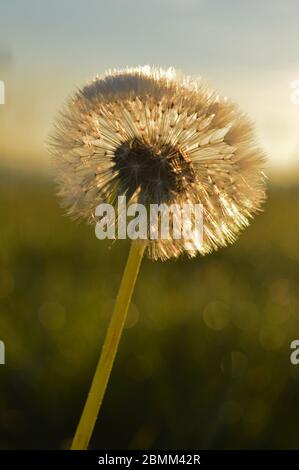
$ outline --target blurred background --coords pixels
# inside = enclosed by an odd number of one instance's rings
[[[201,75],[210,85],[239,103],[256,124],[260,142],[268,154],[269,192],[265,210],[242,235],[235,245],[204,258],[162,263],[144,261],[110,383],[91,444],[93,449],[252,449],[299,449],[299,366],[290,365],[290,341],[299,338],[299,242],[299,103],[297,91],[299,80],[298,2],[269,0],[245,2],[212,0],[152,0],[72,1],[0,0],[0,79],[5,85],[5,104],[0,105],[0,337],[6,348],[6,365],[0,365],[0,449],[64,449],[68,447],[82,409],[98,357],[128,251],[128,244],[99,242],[95,237],[93,228],[72,222],[65,216],[56,199],[51,164],[44,144],[58,110],[74,89],[108,68],[149,64],[176,67],[193,76]]]

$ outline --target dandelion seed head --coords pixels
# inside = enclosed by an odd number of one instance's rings
[[[167,70],[145,66],[120,70],[109,70],[76,92],[66,105],[57,122],[50,144],[56,168],[59,193],[63,205],[73,217],[93,222],[96,207],[103,202],[116,203],[118,196],[126,195],[128,201],[146,204],[202,204],[204,213],[203,243],[193,242],[176,239],[147,241],[147,255],[153,259],[165,259],[178,256],[187,249],[188,256],[203,255],[235,241],[240,231],[249,224],[250,219],[259,211],[265,198],[264,153],[255,143],[253,126],[244,113],[232,102],[207,88],[202,82],[179,74],[172,68]]]

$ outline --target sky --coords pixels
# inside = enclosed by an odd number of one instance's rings
[[[281,169],[299,167],[299,100],[292,100],[293,87],[299,79],[299,2],[295,0],[253,0],[249,2],[230,0],[104,0],[51,0],[0,0],[0,78],[5,84],[6,103],[0,106],[0,155],[3,161],[21,165],[47,166],[49,161],[45,143],[54,119],[65,100],[76,88],[109,68],[150,64],[165,67],[174,66],[189,75],[200,76],[213,88],[237,102],[255,123],[259,142],[267,152],[270,167]]]

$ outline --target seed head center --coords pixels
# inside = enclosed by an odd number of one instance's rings
[[[195,179],[195,174],[190,159],[177,148],[167,145],[158,150],[145,144],[137,139],[131,141],[122,143],[115,151],[113,159],[113,170],[118,175],[120,184],[119,193],[124,194],[129,198],[139,189],[140,201],[148,203],[157,203],[170,202],[178,195],[188,189]]]

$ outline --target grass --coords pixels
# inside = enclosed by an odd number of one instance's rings
[[[299,367],[289,365],[290,341],[299,338],[299,254],[298,243],[299,221],[299,190],[271,188],[265,210],[242,235],[235,245],[204,258],[156,263],[144,260],[110,383],[90,448],[299,448],[298,419]],[[0,338],[6,346],[6,366],[0,366],[0,448],[67,448],[75,430],[96,364],[128,251],[129,245],[123,241],[113,244],[97,240],[92,227],[76,224],[63,215],[48,181],[2,175],[0,189],[1,228],[0,233]]]

